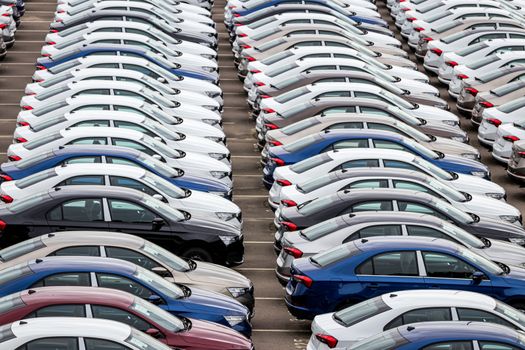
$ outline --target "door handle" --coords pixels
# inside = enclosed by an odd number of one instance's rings
[[[370,289],[377,289],[379,286],[379,284],[377,283],[370,283],[369,286]]]
[[[430,285],[429,288],[435,289],[439,289],[441,287],[438,285]]]

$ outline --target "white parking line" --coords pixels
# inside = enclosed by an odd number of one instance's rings
[[[234,270],[243,271],[274,271],[274,268],[234,268]]]
[[[39,41],[31,40],[18,40],[15,42],[19,44],[22,43],[39,43],[39,44],[43,43],[43,40],[37,40]]]
[[[3,78],[13,79],[22,78],[30,78],[33,76],[31,75],[0,75],[0,79]]]
[[[268,197],[268,195],[238,195],[234,194],[233,196],[236,198],[262,198],[267,199]]]
[[[280,301],[283,300],[283,297],[255,297],[255,300],[276,300]]]
[[[26,90],[23,89],[0,89],[0,92],[22,92]]]
[[[273,241],[244,241],[244,243],[249,244],[273,244]]]
[[[245,174],[239,175],[233,174],[233,177],[261,177],[261,174]]]
[[[281,329],[252,329],[252,332],[264,332],[283,333],[309,333],[312,331],[308,330],[299,330]]]
[[[231,158],[241,158],[256,159],[260,159],[260,156],[231,156]]]

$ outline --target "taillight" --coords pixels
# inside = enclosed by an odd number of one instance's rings
[[[233,16],[237,18],[240,17],[241,17],[241,15],[237,13],[233,14]]]
[[[63,10],[58,10],[55,12],[60,13],[65,13],[65,11]]]
[[[410,18],[406,18],[407,21],[412,22],[416,20],[418,18],[412,17],[408,17]]]
[[[13,156],[8,156],[8,159],[11,161],[18,161],[22,159],[21,157],[16,155],[11,155]]]
[[[253,62],[257,60],[253,57],[249,56],[248,56],[246,58],[249,62]]]
[[[287,253],[291,255],[296,259],[302,257],[303,253],[302,251],[296,248],[290,247],[284,247],[283,250]]]
[[[525,158],[525,152],[522,151],[517,153],[520,157]]]
[[[485,108],[490,108],[494,107],[494,103],[493,105],[492,103],[485,101],[478,103]]]
[[[443,52],[442,50],[437,48],[432,48],[434,49],[429,50],[434,53],[438,56],[441,56]]]
[[[503,123],[498,119],[494,118],[488,118],[487,121],[488,123],[497,127]]]
[[[22,109],[27,110],[33,110],[33,107],[31,106],[25,105],[21,107]]]
[[[291,222],[287,221],[282,221],[284,222],[280,222],[280,223],[284,228],[287,231],[296,231],[298,227],[297,226],[297,225]]]
[[[40,55],[43,57],[49,57],[52,55],[47,53],[45,54]]]
[[[38,70],[46,70],[47,68],[45,66],[41,65],[37,65],[36,68]]]
[[[276,125],[272,123],[265,123],[264,125],[267,129],[272,130],[278,129],[280,128]],[[270,113],[269,111],[268,113]]]
[[[31,125],[27,122],[23,121],[19,122],[18,121],[17,125],[22,127],[26,126],[30,126]]]
[[[0,176],[0,180],[1,179],[4,181],[11,181],[13,180],[12,177],[9,176],[4,174],[1,174]]]
[[[268,114],[271,113],[275,113],[275,110],[274,110],[270,108],[263,108],[262,110],[263,112]]]
[[[16,140],[15,141],[18,143],[23,143],[27,142],[27,139],[26,139],[22,137],[18,137],[14,139]]]
[[[56,33],[59,31],[55,29],[50,29],[50,33]]]
[[[282,179],[277,179],[276,181],[279,185],[283,187],[290,186],[293,184],[288,180]]]
[[[421,32],[425,30],[423,27],[417,27],[413,29],[416,30],[414,31]]]
[[[45,43],[48,45],[56,45],[56,42],[52,41],[48,42]]]
[[[516,136],[512,135],[506,135],[502,137],[504,138],[503,139],[510,142],[515,142],[520,140],[520,138]]]
[[[261,82],[255,82],[254,84],[257,86],[265,86],[265,83]]]
[[[457,78],[461,80],[468,79],[469,77],[467,75],[463,74],[460,74],[456,75]]]
[[[241,38],[249,36],[245,33],[240,33],[242,34],[238,34],[238,37],[242,37]]]
[[[252,69],[254,70],[250,70],[250,73],[254,74],[259,73],[261,73],[261,71],[257,69]]]
[[[240,46],[244,49],[248,49],[252,47],[251,46],[246,44],[244,44]]]
[[[11,15],[8,13],[3,13],[2,16],[4,17],[8,17]]]
[[[7,225],[4,221],[0,220],[0,231],[6,230],[5,229]]]
[[[474,88],[468,87],[469,88],[465,88],[465,91],[473,96],[476,96],[478,94],[478,90]]]
[[[277,141],[268,141],[268,143],[272,146],[281,146],[282,144],[281,142]]]
[[[0,195],[0,200],[5,203],[11,203],[13,202],[13,198],[11,196],[5,195]]]
[[[0,23],[0,29],[3,29],[7,27],[7,24],[2,23],[1,25]]]
[[[235,23],[234,25],[238,27],[241,26],[245,25],[241,23]]]
[[[335,337],[329,335],[321,334],[316,334],[315,337],[321,342],[325,344],[330,348],[334,348],[337,345],[338,341]]]
[[[428,42],[433,41],[433,38],[429,37],[425,37],[423,38],[422,39],[422,40]]]
[[[295,201],[291,200],[290,200],[284,199],[286,200],[282,200],[281,203],[286,207],[293,207],[297,206],[297,203]]]
[[[279,158],[269,158],[278,166],[283,166],[285,165],[285,161]]]
[[[454,67],[458,65],[458,63],[454,61],[449,61],[445,62],[445,64],[451,67]]]
[[[301,283],[307,287],[308,288],[310,288],[312,286],[313,280],[310,278],[306,276],[300,275],[293,275],[292,277],[296,282]]]
[[[406,7],[402,8],[400,10],[405,12],[411,10],[410,8]]]
[[[261,95],[261,97],[260,95],[261,99],[267,99],[273,97],[269,95]]]

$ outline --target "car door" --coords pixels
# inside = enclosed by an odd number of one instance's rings
[[[140,331],[145,332],[149,329],[155,329],[157,328],[147,321],[141,318],[134,314],[122,309],[114,307],[102,305],[95,305],[90,305],[92,312],[93,318],[112,320],[118,322],[126,324]]]
[[[491,281],[486,277],[477,283],[473,281],[472,276],[475,272],[479,271],[476,267],[455,256],[439,252],[423,251],[422,256],[426,275],[425,280],[427,288],[434,289],[465,290],[484,294],[491,295],[493,290]]]
[[[368,259],[357,267],[355,272],[362,285],[362,295],[367,299],[387,293],[404,290],[419,289],[425,288],[425,280],[423,276],[420,276],[417,259],[417,255],[416,251],[395,251],[391,252],[380,253]]]
[[[92,230],[108,230],[108,223],[104,219],[102,202],[102,198],[79,198],[62,202],[62,203],[48,211],[46,215],[46,219],[51,232],[56,231]]]

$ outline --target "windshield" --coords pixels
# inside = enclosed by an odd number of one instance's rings
[[[286,135],[291,135],[297,133],[306,129],[314,125],[320,124],[321,122],[315,118],[308,118],[289,125],[281,129],[281,132],[285,134]]]
[[[466,260],[483,269],[484,271],[494,275],[498,275],[505,274],[503,270],[499,265],[494,262],[487,259],[478,254],[473,252],[466,248],[461,247],[458,252],[460,256],[464,257]]]
[[[332,195],[328,195],[323,197],[317,198],[299,206],[299,213],[300,213],[305,216],[308,216],[315,213],[327,208],[328,207],[332,204],[334,203],[334,198]]]
[[[148,127],[152,130],[159,136],[168,140],[180,140],[181,138],[179,134],[170,130],[163,125],[158,122],[155,121],[148,118],[147,117],[144,121],[144,125]],[[143,131],[145,129],[143,129],[139,127],[139,131]]]
[[[368,318],[375,316],[391,309],[383,300],[384,299],[380,296],[357,304],[337,312],[333,316],[334,320],[339,323],[342,323],[345,327],[349,327]]]
[[[422,145],[419,143],[411,139],[406,138],[402,141],[404,142],[408,145],[410,146],[418,152],[418,154],[426,157],[431,159],[435,159],[439,158],[438,154]]]
[[[178,171],[170,167],[158,160],[150,156],[144,154],[138,155],[138,160],[155,171],[167,178],[173,178],[181,176]]]
[[[179,299],[185,297],[184,291],[179,287],[175,284],[170,282],[154,273],[150,271],[137,266],[137,270],[133,274],[137,279],[141,281],[144,285],[156,290],[162,292],[164,296],[173,299]]]
[[[190,265],[186,261],[161,247],[151,242],[145,241],[145,243],[140,249],[146,253],[151,256],[155,256],[157,260],[163,263],[168,266],[174,270],[181,272],[186,272],[191,270]]]
[[[316,143],[322,139],[322,136],[319,134],[314,134],[312,135],[303,137],[289,144],[282,146],[285,151],[289,152],[296,152],[306,147]]]
[[[170,350],[171,348],[164,344],[156,340],[150,336],[131,327],[131,335],[124,341],[127,343],[141,350]]]
[[[383,79],[389,82],[397,82],[397,79],[396,79],[392,76],[381,69],[376,69],[378,68],[373,66],[367,65],[365,65],[364,68],[374,75],[378,76]]]
[[[346,258],[354,256],[359,254],[360,250],[356,248],[354,243],[350,242],[336,247],[332,249],[319,253],[315,255],[310,258],[311,262],[319,266],[323,267],[333,263],[337,262]]]
[[[146,319],[151,320],[160,325],[167,330],[171,332],[178,332],[185,329],[184,324],[181,320],[164,310],[156,306],[151,303],[139,298],[135,298],[134,302],[129,308],[133,310],[142,315]]]
[[[445,202],[441,200],[435,200],[434,203],[435,207],[446,213],[448,216],[460,222],[465,224],[469,224],[473,222],[474,220],[470,215]]]
[[[345,223],[342,221],[333,219],[309,227],[301,231],[301,235],[306,238],[310,241],[313,241],[322,237],[326,236],[326,235],[335,231],[345,226]]]
[[[303,86],[305,87],[298,88],[282,94],[278,96],[274,97],[274,100],[279,103],[285,103],[300,96],[304,95],[310,92],[310,91],[307,86]]]
[[[521,327],[525,327],[525,314],[522,312],[504,303],[497,300],[496,301],[496,306],[494,310],[499,313],[504,315],[520,325]]]
[[[146,206],[161,213],[162,216],[167,217],[173,220],[178,221],[182,221],[186,219],[183,213],[152,197],[148,196],[144,196],[140,199],[142,203],[146,204]]]
[[[427,135],[423,133],[412,127],[411,127],[404,123],[399,123],[395,122],[393,123],[396,129],[397,129],[406,135],[418,141],[430,142],[432,139]]]
[[[456,239],[460,242],[469,246],[480,249],[485,247],[485,244],[481,240],[469,233],[460,228],[445,221],[443,221],[443,230],[452,237]]]
[[[145,135],[144,134],[140,141],[143,141],[145,145],[149,146],[152,150],[157,151],[170,158],[179,158],[183,155],[181,153],[175,150],[174,150],[161,142],[156,140],[149,136]]]
[[[15,259],[28,253],[36,251],[45,247],[45,245],[42,241],[41,237],[38,237],[22,242],[0,250],[0,261],[5,262]]]
[[[414,105],[407,101],[395,95],[388,91],[381,89],[379,93],[379,94],[383,96],[389,100],[394,102],[398,105],[404,107],[402,108],[413,109]]]
[[[465,195],[458,191],[454,188],[445,184],[444,185],[441,181],[434,179],[436,178],[427,178],[429,179],[428,183],[429,187],[439,194],[444,196],[445,197],[453,200],[459,202],[464,202],[467,200],[466,199]]]
[[[422,168],[435,177],[441,178],[441,179],[449,181],[453,179],[453,176],[449,173],[421,158],[417,157],[414,157],[416,158],[412,161],[421,168]]]
[[[185,198],[186,196],[186,192],[180,188],[161,178],[150,174],[146,174],[142,179],[153,188],[162,192],[170,197],[178,199]]]
[[[302,173],[311,169],[318,166],[328,162],[332,160],[332,158],[330,157],[325,153],[303,160],[290,166],[290,170],[291,170],[296,173]]]

